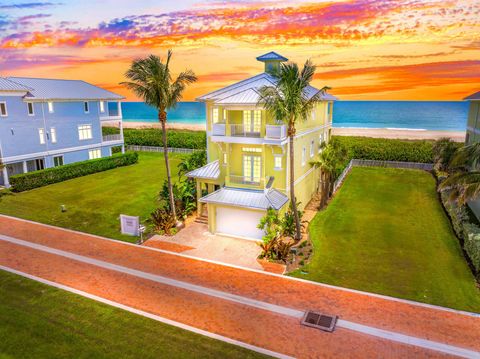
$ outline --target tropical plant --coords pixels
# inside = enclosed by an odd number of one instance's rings
[[[184,219],[193,212],[196,208],[196,189],[195,182],[184,179],[182,179],[173,185],[174,202],[178,217]],[[171,211],[169,196],[168,182],[165,180],[162,187],[161,191],[159,193],[159,200],[164,202],[164,210]]]
[[[153,226],[153,230],[156,232],[161,232],[167,235],[172,235],[172,230],[176,224],[176,220],[173,216],[171,212],[163,208],[158,208],[150,214],[150,218],[146,221]]]
[[[182,98],[183,93],[188,84],[195,82],[197,78],[192,70],[187,70],[179,74],[175,80],[173,80],[170,68],[170,61],[173,53],[169,49],[165,63],[160,57],[153,54],[145,58],[134,60],[125,75],[130,81],[120,83],[134,92],[138,97],[143,99],[145,103],[157,109],[158,113],[158,119],[162,127],[162,138],[164,149],[164,153],[167,176],[169,195],[170,209],[176,221],[176,215],[167,146],[167,132],[166,128],[167,116],[167,111],[176,107],[178,103]]]
[[[436,171],[447,171],[454,155],[458,148],[458,145],[448,137],[444,137],[434,142],[432,149],[433,153],[433,160]]]
[[[474,143],[474,144],[462,147],[455,152],[450,162],[450,169],[454,172],[438,186],[440,191],[448,191],[450,195],[450,199],[455,201],[460,205],[464,205],[467,201],[478,199],[480,196],[480,172],[479,168],[480,156],[480,143]]]
[[[308,116],[316,105],[320,100],[327,87],[322,88],[309,98],[307,91],[315,73],[316,67],[309,59],[300,70],[296,63],[282,63],[279,69],[272,72],[276,82],[274,86],[263,86],[259,91],[260,95],[258,105],[262,106],[275,118],[284,122],[287,126],[287,134],[289,141],[290,173],[290,199],[292,206],[296,227],[296,239],[298,242],[301,238],[301,226],[296,201],[294,186],[295,181],[294,164],[294,138],[296,134],[296,125],[298,121],[306,120]]]
[[[291,202],[288,209],[285,213],[283,217],[280,222],[280,230],[281,236],[285,237],[289,237],[296,238],[296,225],[292,206]],[[304,227],[304,223],[302,221],[302,219],[304,212],[299,210],[298,212],[301,224],[301,229],[305,228]],[[300,205],[300,202],[298,202],[297,205]]]
[[[312,165],[320,168],[321,172],[320,181],[321,199],[320,208],[323,208],[332,194],[334,182],[341,173],[343,167],[348,157],[348,153],[345,147],[335,139],[333,139],[327,144],[323,143],[322,147],[317,159],[311,163]]]
[[[181,161],[178,166],[178,174],[180,177],[193,170],[201,167],[205,165],[207,160],[206,153],[206,151],[197,151],[188,156]]]

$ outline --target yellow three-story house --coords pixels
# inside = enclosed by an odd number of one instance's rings
[[[255,76],[202,96],[197,99],[206,103],[207,123],[207,165],[188,174],[196,179],[199,210],[199,214],[204,218],[208,216],[208,226],[210,232],[257,240],[262,238],[263,232],[256,227],[268,208],[283,211],[288,207],[289,197],[289,156],[286,126],[282,119],[275,119],[261,107],[257,105],[259,98],[259,89],[265,85],[274,86],[276,79],[269,73],[287,59],[274,51],[256,58],[265,65],[265,72]],[[301,208],[307,204],[318,188],[319,170],[312,167],[310,163],[319,152],[321,144],[328,141],[330,137],[334,96],[324,94],[321,101],[312,112],[306,121],[298,122],[294,143],[295,147],[295,192]],[[307,92],[310,97],[319,91],[311,86]]]

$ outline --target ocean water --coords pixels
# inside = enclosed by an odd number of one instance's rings
[[[334,104],[333,119],[333,127],[406,129],[417,130],[434,130],[465,131],[469,103],[460,101],[339,101]],[[205,124],[206,114],[204,103],[195,102],[181,102],[177,108],[168,112],[168,119],[169,123],[193,124]],[[141,122],[158,122],[157,111],[141,102],[123,102],[122,107],[124,121]]]

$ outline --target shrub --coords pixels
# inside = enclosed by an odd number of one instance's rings
[[[196,187],[195,182],[187,180],[181,180],[172,185],[173,189],[173,193],[176,212],[179,218],[183,218],[184,219],[193,212],[196,208]],[[168,185],[168,181],[166,179],[163,184],[162,189],[159,194],[159,200],[164,202],[164,209],[169,212],[171,212],[169,197]]]
[[[433,150],[434,142],[425,140],[410,140],[388,139],[347,136],[335,136],[336,139],[347,148],[349,155],[349,160],[353,158],[360,159],[410,162],[431,163],[434,161],[434,157]],[[455,144],[455,146],[460,146],[460,144]]]
[[[168,130],[167,137],[167,147],[177,148],[206,149],[206,131],[200,131],[174,130]],[[162,133],[162,129],[124,129],[124,140],[126,145],[152,146],[163,147]]]
[[[151,223],[155,232],[160,232],[167,235],[172,235],[172,229],[176,226],[176,222],[173,216],[170,211],[161,208],[157,208],[154,212],[151,213],[150,218],[147,222]]]
[[[115,154],[109,157],[73,163],[62,166],[21,174],[10,177],[13,192],[20,192],[75,178],[95,173],[104,171],[118,167],[134,164],[138,161],[138,154],[134,152],[130,152],[123,154]]]
[[[472,222],[470,216],[465,206],[457,206],[454,202],[449,200],[449,193],[446,191],[441,193],[441,198],[445,208],[450,217],[453,228],[458,237],[462,239],[463,243],[463,247],[470,261],[474,268],[476,275],[480,280],[480,227]]]

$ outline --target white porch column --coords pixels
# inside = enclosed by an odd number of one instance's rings
[[[11,187],[10,186],[8,175],[7,169],[5,165],[2,170],[2,174],[4,182],[4,186],[7,188]]]
[[[119,121],[119,125],[121,137],[122,140],[124,140],[123,125],[123,121]],[[121,147],[122,154],[123,153],[125,153],[125,147],[124,142]],[[119,104],[119,109],[120,107],[120,102]]]
[[[118,114],[121,118],[122,117],[122,113],[121,102],[119,101],[117,102]]]
[[[23,173],[27,173],[28,171],[27,165],[27,161],[23,161],[22,166],[23,164]]]

